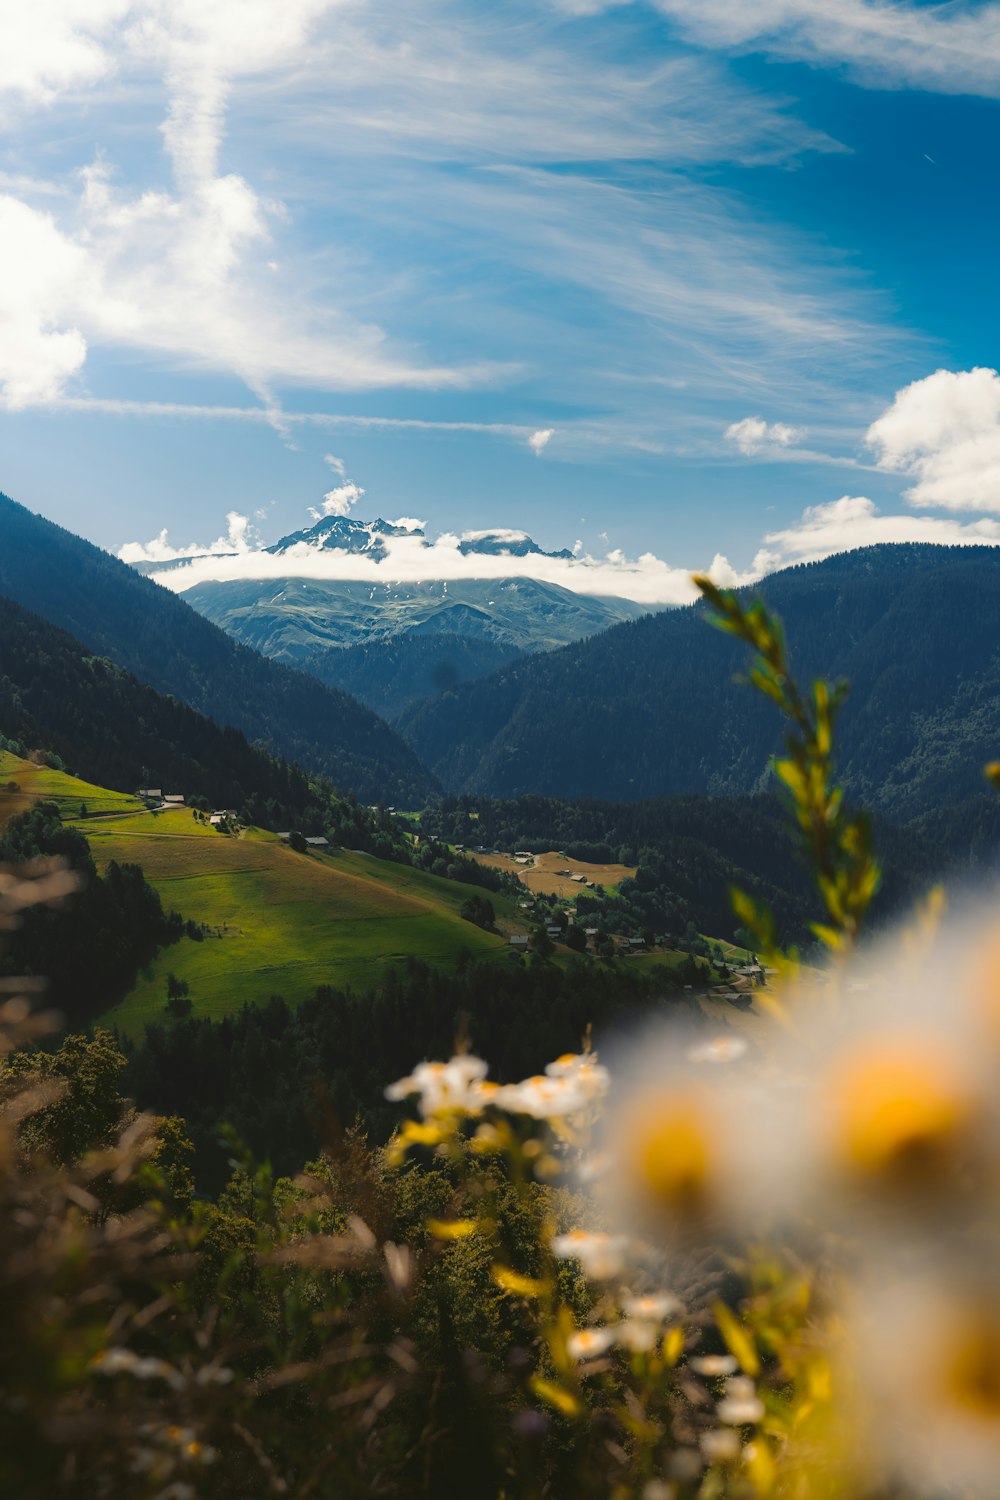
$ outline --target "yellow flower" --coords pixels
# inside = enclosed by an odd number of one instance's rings
[[[955,1172],[975,1146],[981,1107],[958,1066],[933,1041],[891,1034],[866,1039],[840,1058],[827,1078],[825,1093],[831,1113],[832,1149],[839,1168],[847,1177],[866,1184],[920,1187],[940,1182]]]
[[[988,1309],[975,1308],[951,1330],[951,1337],[936,1366],[941,1376],[940,1396],[946,1407],[956,1408],[970,1417],[996,1425],[1000,1433],[1000,1327],[995,1316],[991,1317]]]
[[[640,1198],[677,1218],[698,1218],[708,1210],[717,1187],[718,1149],[715,1126],[701,1094],[680,1089],[672,1093],[642,1095],[625,1114],[619,1143],[621,1168]]]

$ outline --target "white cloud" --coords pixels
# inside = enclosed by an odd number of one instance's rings
[[[784,423],[768,423],[757,416],[749,416],[730,425],[725,432],[725,439],[736,446],[743,455],[751,456],[770,448],[787,448],[803,436],[802,431]]]
[[[16,410],[55,398],[68,380],[83,367],[88,345],[82,331],[62,315],[87,279],[87,255],[61,234],[50,214],[36,211],[11,196],[0,196],[0,392],[8,409]]]
[[[836,500],[807,508],[798,522],[789,527],[769,533],[764,538],[765,545],[754,558],[753,573],[760,574],[794,563],[816,561],[836,553],[884,543],[931,543],[946,545],[1000,544],[1000,522],[985,519],[964,523],[955,519],[880,513],[872,500],[863,496],[844,496]]]
[[[366,491],[350,480],[336,487],[323,496],[321,510],[311,509],[310,513],[316,520],[323,516],[347,516],[353,508],[364,495]]]
[[[978,368],[962,372],[939,371],[898,391],[892,406],[868,429],[867,442],[875,452],[879,468],[911,477],[916,481],[904,494],[911,504],[918,507],[938,506],[946,509],[1000,512],[1000,376],[994,369]]]
[[[87,369],[87,347],[141,350],[172,371],[189,367],[238,375],[269,407],[272,426],[286,431],[271,392],[288,383],[330,390],[468,387],[547,363],[575,398],[593,363],[593,331],[563,318],[559,296],[545,298],[530,325],[484,275],[477,284],[477,235],[491,269],[498,254],[540,283],[580,284],[614,323],[621,346],[600,351],[641,379],[682,388],[756,390],[755,403],[802,390],[816,345],[837,345],[838,366],[885,346],[856,289],[832,267],[828,253],[747,218],[746,206],[676,170],[690,163],[790,161],[839,146],[713,60],[672,50],[606,47],[560,16],[485,8],[457,13],[447,0],[213,0],[43,0],[9,6],[6,60],[12,76],[36,77],[52,37],[51,82],[40,79],[34,97],[97,83],[115,73],[115,105],[168,92],[162,136],[174,177],[166,187],[154,167],[143,188],[119,188],[106,168],[90,169],[80,201],[69,200],[54,221],[66,244],[83,256],[87,295],[66,291],[30,337],[79,333],[60,367],[53,344],[44,373],[21,375],[6,395],[24,405],[34,391],[66,393]],[[658,390],[627,414],[560,426],[557,445],[569,458],[600,446],[663,452],[665,422],[687,437],[684,413],[665,414]],[[461,297],[440,282],[437,249],[454,221],[471,236]],[[619,189],[573,163],[663,163],[654,188]],[[305,251],[311,211],[331,200],[342,204],[348,232]],[[429,289],[428,349],[391,339],[395,300],[405,303],[399,321],[413,328],[412,304]],[[259,182],[227,168],[225,130],[231,113],[235,153],[265,158]],[[472,303],[486,357],[458,366],[447,355],[466,342]],[[411,257],[404,270],[378,247],[406,243]],[[831,364],[809,379],[828,406]],[[547,427],[517,433],[538,454]],[[79,60],[56,65],[63,32]],[[598,0],[567,0],[575,13],[598,11]]]
[[[154,68],[166,82],[169,108],[161,130],[175,180],[172,192],[159,187],[135,194],[116,190],[111,169],[101,159],[79,172],[79,189],[56,214],[40,213],[25,199],[3,198],[3,269],[26,273],[0,276],[0,328],[3,332],[0,404],[12,409],[57,399],[84,369],[88,344],[151,350],[177,363],[236,374],[272,411],[272,424],[280,429],[280,415],[269,391],[275,382],[351,390],[399,385],[448,389],[493,379],[499,370],[486,362],[461,368],[431,364],[390,343],[382,329],[343,312],[334,299],[317,301],[288,273],[277,286],[268,267],[276,234],[285,233],[286,209],[217,164],[228,102],[234,83],[259,75],[275,78],[285,68],[308,61],[314,23],[335,8],[335,0],[287,0],[278,9],[268,0],[133,0],[42,0],[37,4],[0,7],[0,88],[22,78],[21,92],[34,102],[52,97],[59,88],[95,82],[116,66],[133,75]]]
[[[617,548],[603,559],[579,552],[569,559],[530,553],[524,557],[461,553],[461,540],[489,535],[521,540],[526,533],[498,527],[487,532],[443,533],[431,540],[417,533],[426,523],[402,516],[395,524],[411,527],[411,535],[385,538],[386,557],[381,563],[364,554],[314,549],[304,542],[280,555],[269,554],[255,537],[251,546],[236,545],[245,533],[239,531],[230,515],[228,535],[207,547],[195,544],[177,549],[169,544],[165,531],[148,544],[128,543],[118,553],[127,563],[179,560],[183,566],[154,575],[158,582],[178,593],[207,580],[301,578],[360,580],[376,583],[489,578],[506,579],[528,577],[560,585],[572,591],[596,595],[620,595],[650,605],[688,603],[696,596],[689,568],[672,566],[649,551],[633,559]],[[711,565],[712,576],[725,583],[746,582],[751,575],[738,575],[724,558],[716,556]]]
[[[49,103],[61,89],[94,84],[114,72],[114,55],[106,44],[113,30],[129,11],[131,0],[31,0],[30,5],[12,1],[0,7],[0,95],[12,94],[33,105]]]
[[[619,47],[601,48],[536,7],[530,17],[518,15],[516,25],[505,6],[455,8],[432,0],[371,0],[363,7],[338,13],[331,45],[310,76],[303,77],[283,123],[295,122],[312,149],[388,154],[451,163],[460,158],[483,162],[587,162],[644,158],[686,163],[720,159],[775,162],[793,160],[806,151],[841,149],[829,137],[792,116],[785,103],[742,85],[708,58],[642,50],[625,60]]]
[[[494,539],[501,542],[514,543],[528,540],[528,533],[520,529],[508,528],[487,528],[463,531],[459,537],[459,541],[477,541],[487,539]]]
[[[1000,92],[1000,5],[956,0],[949,4],[927,6],[890,0],[754,0],[753,4],[734,4],[732,0],[655,0],[659,10],[679,23],[687,36],[706,45],[749,51],[766,51],[776,56],[835,66],[847,64],[859,81],[880,87],[905,85],[950,93],[976,93],[996,98]]]
[[[420,518],[405,516],[401,516],[394,519],[390,519],[390,524],[403,528],[410,532],[416,532],[423,531],[426,525],[426,521]]]
[[[528,438],[528,444],[536,456],[540,456],[552,437],[555,429],[547,428],[534,431]]]
[[[343,460],[332,454],[328,453],[324,455],[324,460],[331,469],[342,479],[346,479],[346,466]]]
[[[206,554],[215,555],[234,554],[246,556],[261,543],[259,535],[246,516],[231,510],[226,516],[227,532],[208,545],[192,544],[178,548],[169,544],[167,528],[162,529],[155,538],[146,543],[127,543],[119,549],[118,556],[122,561],[130,563],[174,561],[183,558],[200,557]]]

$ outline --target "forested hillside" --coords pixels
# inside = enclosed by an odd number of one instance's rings
[[[252,740],[269,745],[277,754],[330,777],[337,786],[368,802],[384,801],[418,805],[434,787],[434,780],[389,725],[352,698],[238,644],[172,594],[108,554],[0,495],[0,592],[72,634],[91,651],[107,657],[162,693],[172,694],[219,723],[234,726]]]
[[[99,785],[129,791],[137,789],[147,769],[151,785],[192,797],[206,797],[213,805],[231,807],[266,827],[335,823],[334,812],[342,806],[346,817],[352,807],[334,796],[332,788],[308,777],[302,770],[250,745],[237,729],[221,727],[184,704],[153,690],[107,659],[91,655],[69,635],[0,596],[0,736],[23,753],[38,749],[54,753],[70,770]],[[357,847],[365,847],[360,825],[369,823],[372,815],[359,807]]]
[[[553,649],[643,613],[644,607],[626,599],[584,595],[552,583],[516,574],[507,577],[395,580],[388,572],[385,580],[296,577],[290,561],[290,575],[282,578],[207,580],[185,591],[185,599],[208,619],[266,655],[298,665],[305,656],[317,650],[337,649],[414,631],[424,634],[456,634],[531,652]]]
[[[461,682],[482,677],[520,656],[518,648],[498,640],[445,633],[406,632],[383,640],[376,640],[342,649],[317,650],[301,660],[300,665],[323,681],[356,697],[390,721],[417,700],[452,687]]]
[[[616,900],[632,914],[632,928],[648,926],[680,935],[690,919],[704,931],[726,935],[734,929],[730,893],[733,884],[768,902],[787,941],[809,942],[808,919],[816,916],[813,883],[801,858],[791,819],[776,795],[676,796],[633,803],[610,803],[588,798],[577,802],[527,795],[513,799],[449,798],[429,809],[421,819],[422,829],[442,839],[535,850],[556,849],[577,860],[638,865],[636,880],[622,881]],[[962,853],[915,830],[900,829],[876,817],[873,836],[883,869],[883,882],[872,911],[876,920],[913,905],[935,881],[952,872],[960,877],[971,862],[964,848]],[[594,910],[592,897],[580,893],[579,911]]]
[[[768,759],[781,745],[779,722],[769,703],[740,684],[747,654],[735,640],[710,629],[699,605],[627,623],[557,652],[517,662],[478,682],[460,685],[407,711],[399,720],[412,745],[450,788],[507,796],[529,791],[567,798],[590,796],[632,801],[673,792],[738,793],[767,785]],[[931,817],[938,808],[967,801],[973,822],[993,816],[982,793],[981,768],[1000,745],[1000,554],[996,548],[886,545],[777,573],[755,588],[785,621],[795,673],[848,679],[851,689],[839,733],[840,771],[851,797],[898,822]]]

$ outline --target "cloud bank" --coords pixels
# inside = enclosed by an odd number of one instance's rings
[[[978,368],[961,372],[938,371],[898,392],[892,406],[868,429],[867,444],[875,451],[879,468],[912,477],[916,482],[904,492],[912,506],[1000,512],[1000,376],[994,369]]]
[[[178,593],[203,581],[259,578],[365,579],[373,583],[522,576],[550,582],[580,593],[623,596],[649,605],[686,603],[694,597],[691,571],[706,571],[720,584],[739,587],[783,566],[820,560],[833,554],[885,543],[925,543],[949,545],[1000,545],[1000,521],[975,513],[1000,510],[1000,375],[992,369],[979,368],[963,372],[939,371],[900,390],[890,405],[867,431],[866,442],[882,470],[915,479],[903,495],[918,512],[934,505],[952,514],[883,513],[867,495],[848,495],[806,507],[796,522],[765,534],[748,567],[741,570],[717,552],[708,568],[673,565],[649,551],[631,559],[619,547],[595,558],[576,540],[569,558],[462,553],[461,544],[491,536],[514,544],[525,540],[524,531],[503,528],[386,538],[384,561],[344,551],[317,551],[304,542],[275,557],[267,552],[246,518],[233,511],[227,517],[227,533],[208,546],[171,547],[164,529],[151,542],[125,544],[118,556],[130,563],[178,561],[178,568],[158,574],[158,581]],[[730,425],[725,436],[748,460],[769,448],[783,452],[801,435],[788,424],[749,417]],[[341,460],[326,454],[326,461],[344,482],[324,495],[322,510],[310,509],[311,516],[347,515],[366,492],[347,478]],[[425,523],[404,516],[395,523],[417,533]],[[974,519],[962,520],[953,512],[972,511]]]
[[[147,543],[128,543],[118,552],[123,561],[133,563],[177,561],[178,567],[154,573],[157,582],[178,593],[207,581],[301,578],[321,580],[363,580],[374,585],[469,578],[528,577],[586,594],[623,596],[649,605],[689,603],[696,595],[689,568],[673,566],[649,552],[631,560],[619,548],[599,558],[580,551],[570,558],[555,558],[532,553],[522,556],[462,553],[461,543],[490,535],[516,542],[523,540],[525,533],[501,528],[491,532],[442,533],[432,540],[416,534],[383,538],[387,556],[380,563],[363,554],[316,549],[302,542],[275,556],[259,546],[247,546],[247,518],[230,515],[228,534],[207,547],[171,547],[166,530]],[[721,585],[731,586],[750,581],[754,574],[739,574],[722,554],[715,555],[706,571]],[[423,523],[403,516],[394,523],[415,528]],[[237,538],[241,545],[229,546],[229,538]]]
[[[877,87],[904,85],[948,93],[973,93],[995,98],[1000,94],[1000,5],[953,0],[948,4],[921,5],[890,0],[754,0],[753,5],[732,0],[655,0],[658,9],[680,25],[689,38],[706,45],[743,51],[765,51],[775,56],[821,64],[846,65],[858,81]]]

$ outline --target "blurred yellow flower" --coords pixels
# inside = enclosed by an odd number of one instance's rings
[[[981,1108],[965,1076],[933,1041],[910,1035],[890,1034],[864,1038],[838,1058],[825,1081],[826,1102],[830,1111],[831,1147],[840,1170],[849,1178],[879,1186],[920,1187],[936,1185],[955,1173],[974,1150]]]
[[[640,1201],[679,1220],[700,1218],[710,1207],[716,1194],[719,1150],[716,1126],[708,1111],[705,1099],[697,1092],[680,1088],[674,1091],[641,1094],[626,1110],[620,1123],[619,1154],[620,1170]]]

